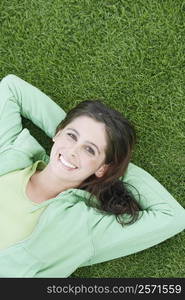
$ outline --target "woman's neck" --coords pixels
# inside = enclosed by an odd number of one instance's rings
[[[53,175],[49,168],[47,166],[41,171],[37,171],[31,176],[27,186],[27,191],[26,191],[29,198],[33,201],[39,203],[55,197],[60,193],[72,187],[70,183],[65,183],[60,180],[54,176]]]

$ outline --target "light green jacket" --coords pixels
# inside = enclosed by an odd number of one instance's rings
[[[137,188],[140,194],[140,201],[143,211],[138,221],[133,224],[122,227],[116,220],[113,215],[104,215],[86,204],[88,193],[77,189],[71,189],[44,203],[40,204],[42,206],[47,205],[31,235],[25,239],[6,249],[0,251],[0,277],[67,277],[75,271],[78,267],[90,265],[128,255],[153,246],[167,239],[184,230],[185,226],[185,211],[160,183],[144,170],[130,163],[125,180]],[[21,116],[29,119],[50,137],[54,136],[56,127],[65,116],[65,112],[47,96],[36,88],[14,75],[7,75],[0,83],[0,175],[27,167],[37,160],[49,161],[44,149],[29,132],[26,128],[22,130]]]

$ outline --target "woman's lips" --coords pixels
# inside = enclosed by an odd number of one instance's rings
[[[59,159],[62,164],[63,165],[68,169],[74,169],[72,170],[77,169],[77,167],[64,159],[63,155],[60,153],[59,155]]]

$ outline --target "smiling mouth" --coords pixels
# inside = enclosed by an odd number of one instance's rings
[[[59,159],[64,166],[71,169],[77,169],[77,167],[66,161],[61,153],[59,155]]]

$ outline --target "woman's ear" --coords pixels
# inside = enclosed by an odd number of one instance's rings
[[[59,130],[56,135],[52,138],[53,142],[57,141],[56,140],[56,136],[57,138],[61,133],[62,130]]]
[[[95,176],[100,178],[101,177],[104,175],[107,170],[108,170],[109,166],[108,164],[106,164],[102,165],[95,173]]]

